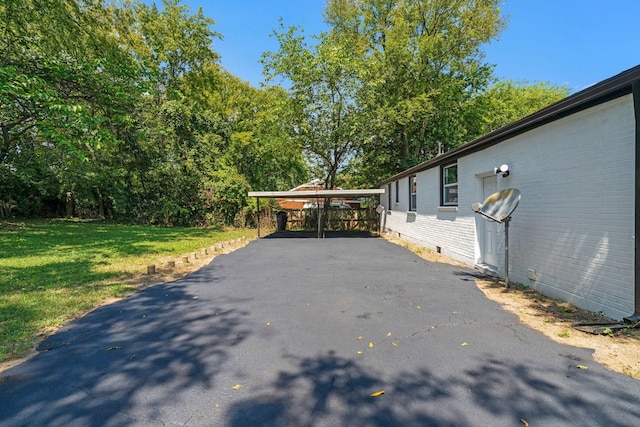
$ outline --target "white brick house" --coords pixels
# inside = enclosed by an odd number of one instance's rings
[[[386,231],[464,263],[504,277],[504,226],[484,220],[470,209],[472,204],[501,189],[518,188],[523,198],[511,218],[509,238],[509,278],[594,312],[601,311],[616,319],[637,318],[640,312],[640,250],[634,236],[640,231],[640,162],[638,158],[640,139],[640,65],[573,95],[525,118],[385,180],[380,185],[387,192],[380,200],[386,211],[381,224]],[[510,173],[507,177],[494,173],[494,167],[508,164]]]

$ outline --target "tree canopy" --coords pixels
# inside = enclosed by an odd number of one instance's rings
[[[314,105],[314,120],[323,112],[330,117],[338,99],[345,105],[340,111],[349,113],[350,132],[342,133],[342,143],[349,147],[348,164],[339,164],[347,181],[355,185],[374,185],[384,178],[437,155],[439,150],[448,150],[566,96],[567,90],[542,84],[534,85],[501,83],[493,77],[493,66],[484,61],[483,46],[496,39],[507,23],[500,17],[500,0],[327,0],[325,18],[330,30],[315,38],[313,48],[305,47],[305,40],[294,28],[284,29],[277,35],[281,50],[266,55],[265,65],[268,73],[286,78],[291,84],[290,97],[297,100],[305,96],[304,106]],[[318,91],[318,80],[309,79],[312,70],[320,70],[320,75],[326,83],[331,76],[339,75],[328,88],[341,97],[329,97]],[[304,139],[309,145],[315,139],[331,140],[300,113],[299,118],[317,133]],[[335,165],[320,162],[325,176],[335,176]],[[319,147],[324,153],[323,158],[330,158],[336,149],[335,145]]]
[[[221,36],[213,29],[215,22],[199,10],[194,13],[178,0],[164,0],[161,6],[128,0],[117,4],[90,0],[50,0],[45,9],[35,0],[9,0],[1,5],[0,49],[0,142],[0,214],[39,215],[69,212],[75,215],[107,217],[157,224],[207,224],[245,222],[249,213],[247,190],[289,189],[307,178],[308,168],[290,133],[281,131],[288,126],[280,113],[287,103],[287,93],[278,88],[257,89],[221,69],[214,42]]]
[[[500,0],[327,0],[324,17],[330,29],[306,38],[301,27],[280,26],[274,33],[281,47],[263,55],[267,85],[257,88],[224,70],[214,46],[224,36],[215,30],[215,20],[177,0],[164,0],[159,4],[134,0],[47,0],[45,8],[39,0],[6,0],[0,4],[0,216],[70,215],[119,219],[152,224],[244,224],[252,218],[252,206],[246,195],[249,190],[287,190],[317,176],[329,188],[339,185],[376,185],[379,180],[435,156],[440,147],[446,151],[539,109],[569,94],[567,89],[542,83],[501,82],[493,77],[493,66],[485,62],[482,47],[496,38],[507,23],[500,16]]]

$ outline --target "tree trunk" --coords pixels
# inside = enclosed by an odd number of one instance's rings
[[[73,193],[69,190],[66,194],[65,209],[67,218],[71,218],[73,215]]]
[[[105,219],[105,213],[103,197],[102,193],[100,189],[97,189],[98,195],[98,210],[99,208],[98,214],[99,218],[103,220]]]
[[[322,218],[321,223],[322,229],[323,231],[329,227],[329,211],[331,204],[331,198],[325,198],[323,207],[322,212]]]

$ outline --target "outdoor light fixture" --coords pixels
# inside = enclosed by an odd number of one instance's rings
[[[502,176],[505,177],[509,176],[510,172],[509,173],[509,168],[507,164],[503,164],[503,165],[494,168],[494,173],[497,174],[502,173]]]

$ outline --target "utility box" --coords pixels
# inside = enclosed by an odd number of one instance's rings
[[[277,231],[285,231],[287,222],[288,216],[287,212],[283,211],[280,211],[276,213],[276,221]]]

